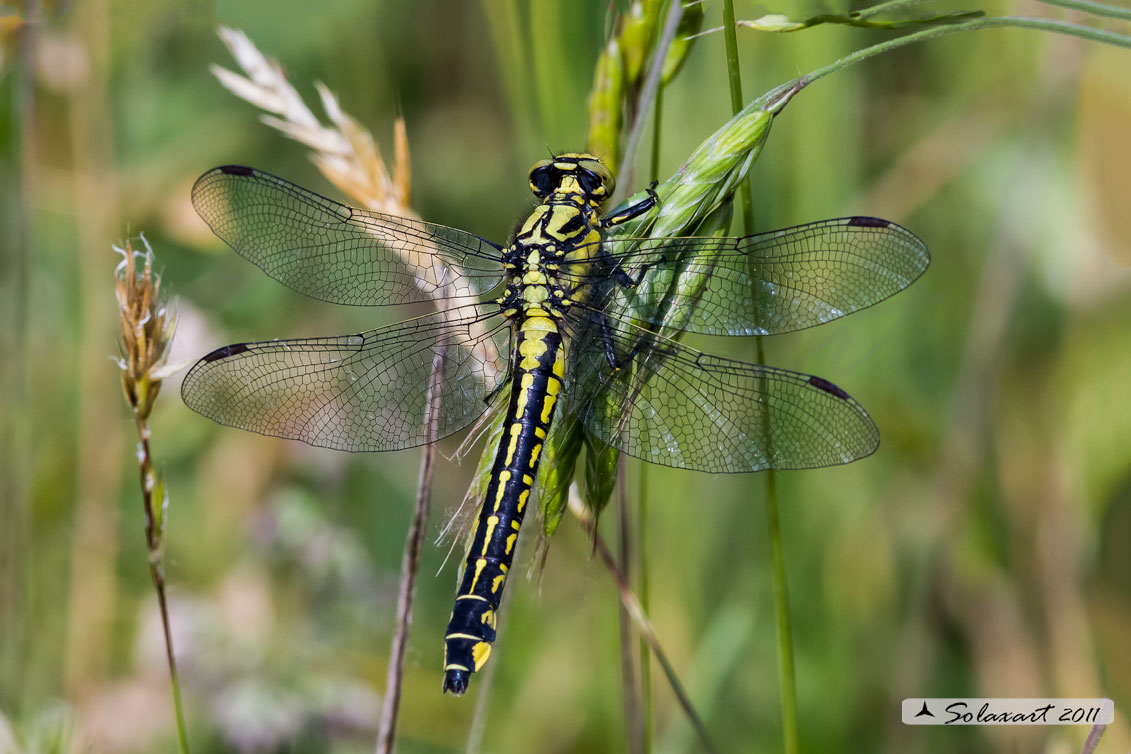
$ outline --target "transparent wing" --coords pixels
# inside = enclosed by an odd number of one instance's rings
[[[927,269],[930,255],[924,242],[907,229],[883,219],[859,216],[820,221],[741,238],[710,237],[604,240],[602,262],[586,270],[580,265],[568,272],[577,277],[608,276],[618,266],[639,282],[635,288],[612,285],[606,300],[593,302],[594,306],[648,324],[713,335],[763,335],[783,333],[815,326],[873,305],[907,287]]]
[[[566,413],[575,413],[593,435],[633,457],[666,466],[716,473],[746,472],[768,469],[799,469],[844,464],[871,454],[878,447],[879,433],[865,410],[844,391],[822,378],[766,366],[754,365],[705,354],[622,321],[596,313],[574,332]]]
[[[464,306],[354,335],[234,344],[215,350],[196,363],[184,380],[181,396],[190,408],[219,423],[273,436],[300,440],[312,445],[350,451],[382,451],[412,447],[451,434],[473,422],[486,409],[485,398],[505,379],[507,364],[505,323],[486,328],[488,317],[476,306]],[[429,383],[435,372],[439,393],[435,434],[430,432],[427,418]]]
[[[288,287],[317,299],[348,305],[386,305],[479,295],[495,287],[503,277],[499,248],[478,236],[452,228],[345,206],[267,173],[243,166],[221,166],[199,177],[191,194],[195,209],[216,234],[242,256]]]

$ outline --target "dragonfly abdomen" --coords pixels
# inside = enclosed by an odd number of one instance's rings
[[[512,356],[512,386],[507,416],[491,470],[490,480],[467,557],[465,569],[445,638],[444,689],[458,695],[466,690],[471,673],[479,670],[488,659],[496,633],[496,615],[533,484],[538,463],[553,416],[564,373],[564,360],[560,333],[555,322],[547,316],[528,317],[517,329]]]

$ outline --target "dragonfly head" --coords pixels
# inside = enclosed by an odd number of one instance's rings
[[[541,200],[555,194],[566,196],[579,196],[588,204],[597,208],[612,194],[615,184],[612,174],[594,155],[579,153],[566,153],[535,163],[530,172],[529,183],[532,192]]]

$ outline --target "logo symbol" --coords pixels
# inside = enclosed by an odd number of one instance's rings
[[[924,701],[921,709],[915,716],[916,718],[921,717],[935,717],[933,713],[929,709],[927,705],[926,701]]]

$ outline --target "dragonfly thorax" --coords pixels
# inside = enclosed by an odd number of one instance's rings
[[[555,190],[547,196],[520,225],[504,254],[508,264],[508,283],[506,292],[499,302],[507,316],[550,316],[559,319],[571,302],[571,294],[576,293],[575,284],[566,270],[578,270],[578,264],[588,261],[597,251],[601,236],[601,220],[598,212],[599,202],[577,201],[579,195],[563,200],[561,191]],[[558,186],[575,187],[579,184],[568,175]]]

